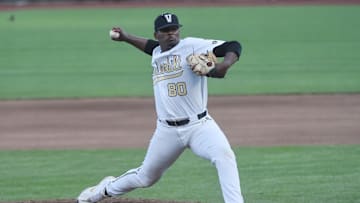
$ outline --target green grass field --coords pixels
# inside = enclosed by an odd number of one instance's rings
[[[244,47],[241,59],[232,69],[225,80],[210,79],[209,84],[210,94],[217,95],[305,93],[360,93],[360,6],[308,6],[286,7],[275,6],[269,7],[174,8],[90,9],[21,10],[0,12],[0,99],[74,98],[91,97],[152,96],[150,57],[125,44],[111,42],[107,32],[112,26],[121,25],[129,32],[146,37],[152,38],[154,17],[164,11],[177,12],[183,26],[182,37],[191,36],[240,41]],[[242,187],[247,203],[360,203],[360,178],[359,145],[348,146],[250,147],[235,148],[241,175]],[[106,175],[119,175],[127,169],[138,166],[144,157],[145,149],[62,150],[0,151],[0,201],[42,199],[75,198],[84,187],[93,184]],[[222,202],[215,169],[187,151],[158,184],[148,189],[143,189],[132,192],[126,197],[196,201],[216,203]],[[10,15],[15,15],[15,22],[8,21]]]
[[[125,44],[112,42],[108,35],[109,29],[119,24],[129,32],[149,38],[153,37],[153,20],[158,14],[167,10],[177,13],[183,25],[182,37],[191,36],[229,40],[237,39],[243,46],[243,54],[241,60],[233,67],[225,80],[211,80],[209,84],[210,94],[257,94],[280,93],[309,93],[360,92],[360,86],[360,20],[360,6],[300,6],[296,7],[231,7],[209,8],[180,8],[86,9],[24,10],[0,12],[1,43],[0,50],[0,99],[41,98],[98,97],[135,96],[152,96],[150,57]],[[9,15],[15,15],[15,22],[8,21]],[[206,21],[206,26],[200,23]]]
[[[360,166],[358,158],[360,154],[360,148],[356,146],[304,146],[300,147],[243,147],[234,149],[237,155],[240,172],[242,189],[247,203],[354,203],[360,201]],[[128,150],[120,149],[118,150],[73,150],[35,151],[0,151],[0,158],[1,162],[0,169],[1,173],[0,180],[0,201],[13,200],[75,198],[84,187],[94,184],[106,175],[119,175],[131,168],[137,167],[141,162],[145,153],[144,149],[134,149]],[[215,170],[210,163],[195,156],[187,150],[180,158],[168,171],[158,183],[150,188],[136,190],[125,197],[138,198],[143,198],[185,201],[198,201],[210,203],[220,203],[222,199]]]

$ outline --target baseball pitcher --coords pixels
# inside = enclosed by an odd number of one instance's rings
[[[231,66],[238,60],[241,53],[241,45],[236,41],[227,41],[196,38],[191,37],[180,39],[180,31],[181,25],[176,15],[169,13],[164,13],[156,18],[154,24],[154,36],[156,40],[148,39],[129,34],[119,27],[113,28],[110,32],[111,40],[125,42],[135,47],[145,53],[152,56],[151,64],[153,72],[152,76],[157,118],[157,125],[151,140],[144,160],[138,168],[132,169],[117,177],[105,177],[98,185],[84,189],[77,199],[79,203],[95,203],[107,197],[123,195],[137,188],[149,187],[157,182],[168,168],[173,164],[182,153],[187,148],[197,155],[211,162],[216,168],[223,196],[225,203],[244,203],[240,187],[240,182],[237,165],[236,158],[226,137],[209,113],[207,106],[208,95],[207,78],[223,78]],[[221,62],[216,61],[218,56],[223,58]]]

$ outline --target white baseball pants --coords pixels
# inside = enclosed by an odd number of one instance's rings
[[[225,203],[243,203],[244,201],[241,193],[240,182],[236,160],[236,158],[226,137],[211,116],[208,115],[199,120],[193,121],[186,125],[177,127],[171,126],[161,121],[157,121],[157,127],[151,140],[144,160],[142,164],[139,168],[132,169],[117,178],[117,179],[107,186],[106,190],[109,195],[114,196],[122,195],[134,189],[148,187],[152,185],[158,181],[166,170],[172,165],[186,148],[190,148],[195,154],[207,160],[210,160],[217,170],[219,180],[224,200]]]

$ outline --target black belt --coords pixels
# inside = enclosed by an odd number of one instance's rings
[[[189,118],[186,119],[174,121],[170,120],[166,120],[167,124],[171,126],[182,126],[187,124],[191,121],[190,120]],[[197,115],[197,117],[199,120],[207,115],[207,111],[205,111]]]

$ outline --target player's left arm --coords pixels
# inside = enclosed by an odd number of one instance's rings
[[[224,78],[228,70],[233,64],[239,60],[241,54],[242,48],[241,44],[239,42],[235,41],[230,41],[222,44],[218,46],[213,49],[213,53],[218,57],[224,57],[223,61],[219,63],[217,63],[213,69],[206,75],[209,77],[220,78]]]

